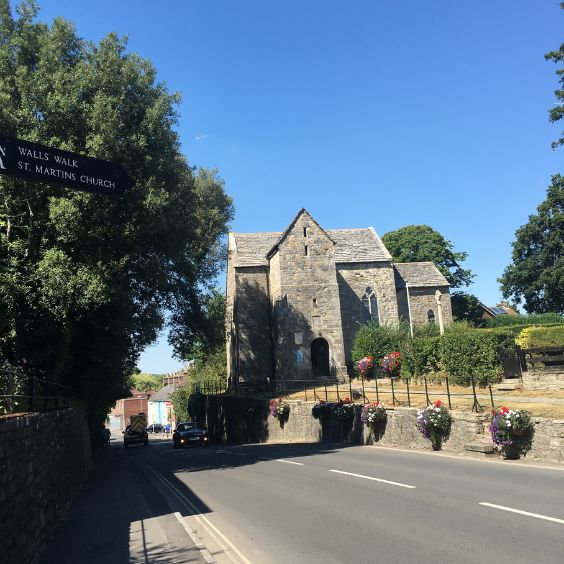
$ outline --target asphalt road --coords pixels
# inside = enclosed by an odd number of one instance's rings
[[[564,469],[448,456],[441,454],[411,452],[376,447],[318,444],[215,446],[173,450],[170,441],[152,439],[149,447],[138,447],[120,451],[120,455],[144,473],[172,510],[180,512],[186,524],[194,530],[218,562],[291,563],[377,562],[382,563],[564,563]]]

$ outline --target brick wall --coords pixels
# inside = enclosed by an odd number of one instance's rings
[[[32,563],[37,561],[43,548],[54,532],[91,468],[90,439],[86,421],[73,408],[45,413],[2,417],[0,421],[0,521],[2,528],[0,539],[0,560],[4,563]]]

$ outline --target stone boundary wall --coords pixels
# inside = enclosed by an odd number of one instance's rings
[[[0,560],[7,564],[24,562],[29,563],[37,562],[42,551],[68,509],[83,481],[87,476],[92,466],[90,437],[86,420],[73,408],[44,413],[22,414],[0,417],[0,521],[2,528],[0,539]]]
[[[417,427],[417,408],[388,408],[388,420],[382,436],[376,440],[370,435],[369,430],[361,421],[359,408],[354,420],[343,422],[333,420],[321,421],[314,419],[311,413],[314,402],[296,401],[288,402],[291,407],[288,421],[281,427],[279,421],[269,414],[268,401],[245,398],[210,396],[205,401],[206,409],[201,414],[203,423],[208,426],[211,440],[215,442],[240,443],[345,442],[355,444],[374,444],[391,447],[412,448],[431,450],[430,442],[421,435]],[[465,454],[464,445],[479,442],[493,444],[488,429],[491,417],[488,413],[479,414],[452,410],[453,423],[449,439],[442,444],[442,451],[452,454]],[[531,450],[525,459],[564,464],[564,420],[552,420],[534,417],[535,431]]]
[[[522,372],[521,378],[523,385],[523,389],[530,390],[564,390],[564,368],[557,370],[534,370]]]

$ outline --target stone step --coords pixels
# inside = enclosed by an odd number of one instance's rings
[[[508,380],[496,385],[495,387],[497,391],[510,391],[520,389],[524,388],[523,387],[523,385],[521,381]]]
[[[476,442],[474,443],[469,443],[464,445],[464,448],[467,453],[476,456],[480,456],[485,457],[494,455],[494,446],[490,443]]]

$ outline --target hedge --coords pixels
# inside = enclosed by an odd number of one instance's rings
[[[515,341],[523,348],[547,347],[564,345],[564,325],[555,325],[557,326],[541,327],[527,327],[521,330]]]
[[[502,315],[486,320],[486,328],[513,326],[557,324],[564,324],[564,316],[557,313],[543,313],[541,314],[519,315]]]
[[[445,371],[453,384],[468,386],[472,376],[478,386],[483,386],[500,380],[502,372],[499,349],[513,346],[515,336],[520,330],[519,328],[475,329],[462,321],[448,326],[443,337],[424,334],[437,329],[427,329],[423,326],[417,327],[413,341],[409,332],[409,326],[381,327],[374,325],[362,327],[357,334],[353,347],[353,359],[356,363],[363,356],[371,355],[377,360],[394,350],[399,350],[402,357],[402,376],[412,376],[419,377],[439,371]]]

